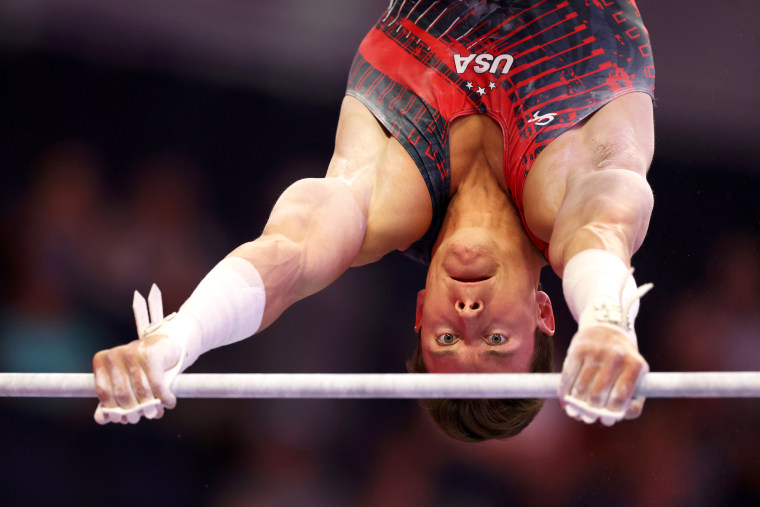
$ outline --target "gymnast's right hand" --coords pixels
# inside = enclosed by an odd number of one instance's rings
[[[143,417],[150,419],[162,418],[165,408],[173,408],[176,404],[176,399],[170,389],[172,382],[181,371],[188,366],[185,345],[191,336],[200,332],[197,322],[191,317],[174,313],[164,318],[160,289],[154,284],[151,289],[147,301],[136,291],[134,295],[133,308],[139,340],[97,353],[93,359],[93,363],[96,393],[100,401],[94,416],[97,423],[104,424],[109,422],[136,423]]]
[[[94,416],[96,422],[103,425],[109,422],[128,423],[137,423],[143,416],[149,419],[157,419],[163,416],[165,408],[173,408],[176,404],[176,399],[170,389],[170,385],[175,375],[168,374],[178,365],[182,354],[182,347],[175,341],[162,334],[155,333],[125,345],[98,352],[93,359],[93,363],[96,393],[100,401]]]

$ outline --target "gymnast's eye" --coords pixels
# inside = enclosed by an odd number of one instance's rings
[[[489,345],[501,345],[507,343],[508,339],[504,336],[500,334],[492,334],[487,336],[486,335],[486,340]]]
[[[455,343],[458,339],[455,335],[448,333],[446,333],[441,335],[436,338],[437,343],[441,344],[442,345],[451,345]]]

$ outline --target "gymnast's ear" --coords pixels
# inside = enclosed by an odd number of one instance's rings
[[[536,291],[537,317],[537,325],[542,332],[549,336],[553,336],[555,329],[555,322],[552,305],[549,297],[544,291]]]
[[[415,328],[415,332],[419,333],[420,332],[423,309],[425,296],[425,289],[423,289],[418,292],[417,298],[416,315]]]

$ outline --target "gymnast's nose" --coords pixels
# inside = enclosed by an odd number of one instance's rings
[[[460,299],[455,302],[455,307],[458,314],[462,317],[474,317],[480,314],[483,310],[483,302],[479,299]]]

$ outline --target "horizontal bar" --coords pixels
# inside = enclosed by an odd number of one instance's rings
[[[512,374],[185,374],[178,376],[173,385],[173,391],[178,397],[191,398],[528,398],[555,398],[560,374]],[[760,372],[659,372],[647,374],[639,384],[636,393],[647,397],[670,398],[681,397],[696,398],[719,397],[760,397]],[[95,397],[93,374],[79,373],[0,373],[0,397]]]

